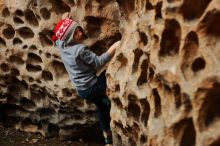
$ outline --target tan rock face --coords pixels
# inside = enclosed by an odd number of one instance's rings
[[[51,39],[54,27],[64,12],[70,11],[73,18],[80,22],[87,32],[90,38],[88,42],[93,50],[100,53],[106,50],[106,46],[117,40],[121,37],[118,30],[119,18],[118,11],[116,11],[117,4],[109,5],[102,2],[84,2],[64,1],[60,0],[56,1],[51,0],[45,1],[23,1],[11,0],[9,1],[0,1],[0,8],[1,17],[0,22],[0,46],[1,50],[0,59],[0,84],[1,88],[0,93],[1,97],[0,112],[1,117],[6,125],[12,125],[21,130],[29,132],[38,132],[46,136],[60,135],[66,137],[80,135],[85,130],[97,123],[97,118],[94,105],[79,98],[74,89],[59,55],[59,50],[54,45]]]
[[[216,146],[220,145],[220,132],[219,128],[220,124],[219,95],[220,90],[219,65],[220,4],[219,0],[142,0],[118,0],[114,1],[100,0],[89,1],[71,0],[22,1],[9,0],[0,2],[0,10],[1,14],[0,25],[0,43],[1,53],[0,57],[1,87],[1,114],[5,122],[13,120],[13,124],[19,129],[31,132],[39,132],[45,135],[58,134],[68,136],[78,132],[82,129],[90,126],[97,121],[94,106],[82,100],[77,96],[59,56],[59,50],[55,48],[50,38],[54,26],[64,12],[70,11],[73,18],[80,22],[85,29],[89,38],[86,43],[98,54],[104,52],[109,45],[122,37],[122,43],[112,60],[107,70],[108,88],[108,94],[112,102],[111,115],[111,122],[114,138],[114,145],[127,145],[172,146],[176,145],[185,146]]]

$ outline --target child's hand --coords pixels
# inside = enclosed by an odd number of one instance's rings
[[[62,15],[62,19],[71,18],[70,12],[67,12]]]
[[[119,47],[121,43],[121,41],[119,41],[115,42],[112,46],[111,44],[110,48],[114,48],[115,49]]]
[[[116,49],[120,46],[121,42],[122,41],[118,41],[116,42],[112,45],[111,46],[108,50],[107,52],[111,55],[114,55]]]

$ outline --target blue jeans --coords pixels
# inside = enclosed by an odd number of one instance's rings
[[[97,77],[97,81],[93,86],[88,89],[84,90],[77,90],[78,93],[81,98],[88,100],[95,104],[97,108],[98,116],[100,125],[102,130],[105,131],[109,131],[110,129],[110,110],[111,104],[109,99],[107,95],[106,94],[106,81],[105,72],[104,72]]]

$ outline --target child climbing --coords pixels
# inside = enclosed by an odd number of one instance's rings
[[[62,20],[58,22],[54,29],[54,34],[52,38],[56,45],[60,50],[61,58],[68,73],[70,79],[74,85],[80,97],[90,101],[96,105],[100,124],[103,134],[105,141],[106,146],[110,146],[112,143],[112,137],[110,125],[110,105],[111,107],[110,101],[106,93],[106,83],[105,72],[103,72],[98,76],[96,76],[97,70],[101,68],[107,64],[115,53],[115,49],[119,47],[120,41],[115,43],[104,53],[100,56],[98,56],[94,53],[88,49],[89,48],[82,43],[85,39],[85,34],[82,28],[79,23],[69,18],[69,13],[65,13],[62,18]]]

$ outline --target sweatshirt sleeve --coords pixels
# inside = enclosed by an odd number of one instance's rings
[[[101,56],[99,56],[94,53],[86,47],[84,47],[80,49],[79,55],[80,59],[84,61],[86,63],[91,65],[95,68],[98,69],[104,66],[112,57],[108,52],[103,53]]]

